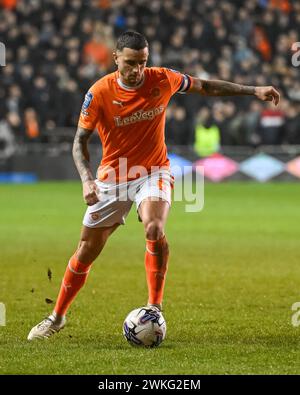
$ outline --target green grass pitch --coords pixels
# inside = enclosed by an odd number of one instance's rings
[[[157,349],[132,348],[122,337],[122,324],[127,312],[146,303],[146,285],[143,260],[144,252],[144,237],[142,225],[137,221],[134,209],[131,213],[126,224],[115,232],[94,265],[87,283],[71,307],[66,328],[50,340],[29,343],[26,339],[29,330],[52,310],[54,304],[46,304],[45,299],[55,300],[67,262],[77,245],[83,213],[85,209],[81,196],[81,186],[78,182],[52,183],[0,187],[0,301],[6,304],[6,326],[0,326],[0,374],[299,374],[300,350],[300,327],[291,326],[292,304],[300,300],[300,255],[299,234],[300,214],[299,205],[300,183],[272,183],[263,185],[252,183],[205,184],[205,209],[199,213],[184,213],[184,203],[175,203],[172,208],[166,230],[170,245],[171,255],[164,299],[164,314],[168,325],[166,341]],[[52,280],[47,277],[48,268],[52,273]]]

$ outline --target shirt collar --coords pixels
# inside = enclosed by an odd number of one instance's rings
[[[120,87],[124,89],[129,91],[133,91],[138,89],[144,84],[145,78],[145,74],[143,74],[143,77],[141,81],[138,85],[134,86],[135,87],[128,86],[122,82],[119,76],[119,74],[117,74],[117,82]]]

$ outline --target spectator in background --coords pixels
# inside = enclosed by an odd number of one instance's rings
[[[25,131],[27,139],[30,140],[35,140],[39,138],[40,134],[40,130],[36,112],[33,108],[28,108],[25,110],[24,119]]]
[[[254,45],[255,49],[259,52],[261,56],[264,61],[270,61],[272,55],[270,42],[267,35],[262,27],[257,26],[254,30]]]
[[[100,70],[104,75],[111,68],[113,59],[112,58],[112,51],[114,44],[114,42],[111,29],[99,22],[95,26],[95,31],[93,34],[92,39],[85,44],[83,50],[83,58],[85,63],[94,63],[98,65]]]
[[[8,94],[8,96],[6,100],[6,108],[8,112],[13,112],[19,115],[22,113],[24,106],[24,101],[22,96],[20,87],[16,84],[14,84],[9,87]]]
[[[185,108],[182,106],[173,105],[170,109],[167,123],[166,128],[166,140],[167,144],[172,145],[187,145],[190,140],[190,135],[187,120],[187,116]]]
[[[5,161],[12,156],[15,151],[16,147],[15,137],[12,129],[11,124],[8,120],[4,119],[0,121],[0,161]],[[11,117],[15,117],[15,113],[10,115]]]
[[[247,10],[244,8],[240,8],[238,11],[238,19],[234,23],[233,29],[236,34],[241,37],[245,39],[243,40],[248,40],[253,30],[253,20],[250,19]]]
[[[16,80],[18,84],[18,85],[22,87],[22,95],[26,97],[31,91],[32,85],[32,80],[34,75],[34,71],[33,67],[29,64],[26,64],[19,66],[16,75]]]
[[[150,51],[150,57],[152,65],[155,66],[160,67],[162,63],[162,46],[161,42],[157,41],[154,41],[151,46]]]
[[[229,101],[222,103],[222,110],[221,108],[222,113],[223,121],[219,123],[219,127],[221,132],[221,145],[242,145],[245,141],[244,133],[243,128],[243,124],[244,120],[242,112],[237,113],[235,102]]]
[[[203,107],[198,113],[196,118],[195,133],[195,138],[194,147],[195,151],[199,156],[204,157],[208,156],[219,151],[220,147],[220,131],[217,125],[213,124],[211,115],[210,111],[208,107]]]
[[[17,2],[19,0],[0,0],[0,6],[2,6],[2,7],[7,9],[12,10],[16,8]]]
[[[259,126],[260,138],[261,144],[268,145],[276,145],[280,144],[283,140],[283,127],[285,123],[285,115],[282,110],[278,109],[273,109],[270,105],[269,107],[262,110],[260,117],[260,122]]]
[[[287,90],[287,95],[291,101],[292,101],[297,104],[297,103],[300,104],[300,81],[295,81],[295,83],[292,83],[292,80],[289,80],[290,82],[289,86]]]
[[[76,81],[69,79],[66,84],[65,89],[61,91],[61,95],[60,100],[64,103],[64,107],[63,111],[60,111],[60,115],[57,121],[57,126],[71,126],[78,121],[78,116],[75,116],[75,110],[79,111],[82,104],[82,100],[81,96],[78,92],[78,85]]]
[[[5,123],[9,129],[12,134],[17,137],[17,140],[20,140],[24,137],[20,135],[19,130],[22,130],[23,126],[22,120],[17,112],[8,112],[5,119],[4,118]]]
[[[245,140],[245,144],[251,145],[255,147],[261,143],[261,138],[258,131],[259,127],[260,117],[263,106],[258,102],[253,100],[250,104],[249,111],[244,115],[243,126],[244,136]]]
[[[300,104],[297,105],[289,106],[288,106],[286,110],[286,128],[287,132],[284,141],[284,143],[291,144],[300,144]]]
[[[83,50],[84,59],[85,63],[94,63],[100,66],[100,70],[104,71],[108,69],[112,62],[110,49],[108,48],[100,35],[95,34],[92,39],[92,40],[86,43]]]
[[[49,87],[45,78],[46,77],[40,76],[36,76],[33,81],[33,91],[31,95],[31,99],[34,107],[39,115],[40,118],[42,123],[45,123],[47,119],[49,108],[52,106],[49,106],[50,100]]]

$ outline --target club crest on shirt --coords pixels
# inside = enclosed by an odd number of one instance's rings
[[[97,221],[100,217],[100,214],[96,212],[90,214],[91,218],[93,221]]]
[[[161,94],[160,89],[157,87],[155,87],[151,89],[150,93],[152,97],[159,97]]]

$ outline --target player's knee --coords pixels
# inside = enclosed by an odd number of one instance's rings
[[[145,229],[146,239],[152,240],[156,240],[160,239],[163,235],[164,234],[164,230],[162,221],[158,220],[152,220],[145,225]]]

